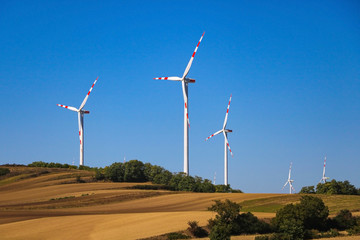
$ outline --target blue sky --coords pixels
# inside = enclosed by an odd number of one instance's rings
[[[233,94],[228,123],[233,132],[228,135],[234,158],[229,157],[229,182],[233,188],[238,188],[246,192],[280,192],[287,178],[289,163],[293,162],[294,187],[298,191],[304,186],[317,184],[321,177],[323,158],[327,155],[327,177],[348,181],[360,188],[360,125],[360,3],[356,1],[223,1],[6,1],[0,9],[0,109],[0,164],[9,163],[27,164],[36,161],[70,163],[79,161],[79,145],[76,113],[57,107],[57,103],[79,107],[95,78],[99,79],[84,108],[91,111],[85,117],[85,165],[102,167],[127,158],[160,165],[174,172],[183,171],[183,101],[180,82],[154,81],[154,77],[181,76],[201,35],[206,31],[188,76],[197,80],[189,88],[190,144],[190,174],[212,179],[216,171],[217,183],[223,183],[223,137],[219,135],[206,142],[205,138],[222,127],[229,96]]]

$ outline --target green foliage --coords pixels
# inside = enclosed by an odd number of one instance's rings
[[[180,191],[203,192],[216,192],[216,187],[212,184],[210,180],[197,177],[188,176],[184,173],[173,173],[159,166],[148,163],[144,164],[143,162],[136,160],[131,160],[125,163],[116,162],[104,168],[93,168],[86,166],[79,166],[79,170],[88,170],[95,171],[95,180],[107,180],[115,182],[144,182],[151,181],[152,183],[162,185],[161,189]],[[27,166],[34,167],[63,168],[75,168],[77,167],[66,164],[54,163],[49,163],[38,161],[30,164]],[[226,192],[228,192],[232,189],[228,186],[226,186]],[[156,187],[157,190],[159,187]]]
[[[326,224],[329,213],[329,209],[328,208],[324,203],[321,198],[310,196],[302,196],[300,200],[300,204],[298,204],[300,216],[302,221],[303,221],[305,229],[315,229],[322,230],[326,229]]]
[[[96,169],[95,172],[95,179],[98,180],[104,180],[105,178],[105,173],[104,169],[100,168],[101,169]]]
[[[198,222],[196,221],[189,221],[188,224],[189,226],[187,230],[192,234],[192,236],[196,237],[197,238],[207,237],[208,235],[207,231],[202,228],[203,227],[198,226]]]
[[[349,229],[357,225],[356,218],[352,216],[351,212],[349,210],[345,209],[343,210],[341,210],[332,220],[332,221],[334,225],[333,227],[339,230],[342,230]]]
[[[230,185],[216,185],[215,188],[216,188],[216,192],[225,193],[231,192],[230,191]]]
[[[223,202],[219,200],[217,200],[213,201],[215,202],[212,206],[208,208],[209,211],[213,211],[217,213],[215,217],[215,221],[220,222],[226,224],[230,224],[235,221],[235,220],[238,216],[241,208],[241,206],[235,202],[231,201],[227,199]]]
[[[236,235],[245,234],[250,234],[261,233],[259,234],[267,233],[271,232],[271,228],[269,224],[265,222],[260,220],[255,216],[251,213],[249,212],[247,213],[239,214],[236,218],[232,224],[232,228],[231,233]]]
[[[10,169],[6,168],[0,168],[0,176],[6,175],[6,174],[10,173]]]
[[[321,194],[333,194],[352,195],[357,195],[359,194],[359,190],[354,187],[356,186],[353,185],[348,181],[347,180],[343,182],[341,181],[336,181],[334,178],[331,182],[321,183],[318,184],[316,188],[316,193]]]
[[[305,186],[304,188],[303,186],[299,193],[300,194],[315,194],[315,187],[313,186]]]
[[[253,240],[269,240],[269,236],[265,235],[260,235],[262,236],[255,236],[255,239]]]
[[[267,233],[271,232],[270,225],[260,220],[251,213],[250,212],[241,214],[239,214],[241,207],[240,205],[227,199],[223,202],[218,200],[214,201],[215,202],[208,210],[216,212],[217,214],[214,219],[210,219],[208,225],[211,231],[210,236],[214,230],[215,231],[214,236],[227,233],[227,231],[230,231],[230,234],[237,235],[244,234],[263,233]]]
[[[167,236],[167,239],[171,240],[182,239],[189,239],[190,237],[185,235],[181,233],[175,232],[171,233],[169,233],[165,236]]]
[[[124,177],[125,171],[124,164],[119,162],[115,162],[108,167],[105,167],[105,172],[104,174],[105,178],[110,180],[114,182],[122,182],[124,181]]]
[[[210,236],[210,240],[230,240],[231,233],[231,229],[230,225],[223,223],[219,223],[215,225],[214,225],[211,230],[210,233],[209,238]]]
[[[170,186],[170,181],[173,175],[170,171],[163,169],[165,170],[161,171],[158,175],[157,173],[153,178],[153,180],[152,182],[156,184],[162,184]]]
[[[144,169],[144,165],[141,161],[135,160],[130,160],[124,164],[124,170],[125,168],[124,175],[124,181],[127,182],[145,182],[148,180],[145,178]]]
[[[66,164],[57,163],[51,162],[49,163],[41,161],[36,161],[29,164],[27,165],[30,167],[36,167],[53,168],[64,168],[77,169],[77,167],[72,165]],[[91,170],[91,168],[90,167],[82,166],[85,168],[81,168],[79,167],[80,170]],[[85,169],[86,168],[88,169]]]
[[[357,225],[347,230],[348,234],[351,235],[360,235],[360,225]]]
[[[323,201],[319,198],[311,196],[302,196],[299,204],[289,204],[281,209],[276,213],[276,217],[272,221],[272,223],[278,232],[287,235],[292,239],[303,239],[308,238],[307,234],[307,230],[314,229],[322,230],[326,229],[327,225],[327,220],[329,213],[328,207],[324,205]]]

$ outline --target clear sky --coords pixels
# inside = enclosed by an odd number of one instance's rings
[[[201,35],[205,30],[205,35],[196,55],[188,77],[196,79],[196,83],[189,86],[190,148],[190,174],[212,179],[216,171],[216,184],[223,184],[223,170],[224,138],[220,135],[205,142],[205,138],[222,127],[229,97],[233,95],[227,127],[234,131],[228,135],[234,158],[229,157],[229,182],[233,188],[238,188],[246,192],[289,192],[280,190],[287,179],[289,164],[293,162],[294,187],[298,192],[302,186],[316,185],[322,176],[323,156],[327,155],[327,177],[348,181],[360,188],[360,1],[143,1],[2,1],[0,9],[0,164],[9,163],[27,164],[36,161],[68,163],[79,163],[79,146],[77,114],[55,105],[59,103],[79,107],[95,78],[100,77],[84,108],[91,113],[85,116],[85,165],[103,167],[117,161],[135,159],[160,165],[174,172],[183,171],[183,100],[180,82],[156,81],[154,77],[181,76]]]

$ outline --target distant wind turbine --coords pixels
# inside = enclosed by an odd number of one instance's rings
[[[189,122],[188,111],[188,83],[195,83],[195,79],[187,78],[187,76],[189,72],[195,55],[205,33],[204,31],[192,55],[184,72],[182,77],[167,77],[153,78],[157,80],[162,80],[179,81],[182,83],[182,87],[184,102],[184,173],[189,176],[189,137],[188,133],[190,124]]]
[[[295,180],[291,180],[291,174],[292,162],[291,162],[289,170],[289,174],[288,179],[282,189],[283,190],[288,183],[289,185],[289,189],[291,195],[292,191],[295,193],[295,189],[294,189],[292,184],[294,181]]]
[[[74,107],[58,104],[57,105],[64,108],[74,111],[78,113],[78,121],[79,129],[80,149],[80,166],[84,165],[84,122],[83,117],[84,119],[84,114],[89,114],[90,112],[86,110],[83,110],[83,106],[84,107],[91,92],[94,86],[98,79],[98,77],[97,77],[87,94],[84,99],[79,108],[80,109],[78,109]]]
[[[232,132],[232,130],[226,129],[227,122],[230,104],[231,102],[232,95],[231,94],[228,105],[224,122],[223,127],[222,129],[218,131],[211,135],[207,138],[204,140],[206,141],[212,137],[220,133],[223,133],[225,142],[224,149],[224,184],[227,185],[228,185],[228,154],[227,150],[228,148],[232,156],[233,156],[227,137],[227,133]]]
[[[329,177],[325,177],[325,173],[326,161],[326,156],[325,156],[323,169],[323,173],[322,177],[319,182],[320,183],[326,183],[326,180],[330,178]]]

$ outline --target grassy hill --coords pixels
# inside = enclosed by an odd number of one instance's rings
[[[8,167],[12,171],[5,176],[0,176],[0,236],[4,239],[42,239],[51,237],[53,239],[68,239],[72,238],[87,239],[138,239],[186,229],[188,220],[198,220],[202,226],[213,216],[212,212],[207,211],[213,200],[222,199],[228,199],[240,203],[243,207],[243,211],[251,211],[260,218],[270,218],[274,216],[277,209],[289,203],[298,202],[300,195],[276,194],[208,193],[177,192],[162,190],[148,190],[130,189],[136,185],[148,185],[152,183],[124,183],[98,182],[94,180],[94,173],[90,171],[70,169],[63,169],[20,167]],[[341,209],[346,208],[355,212],[360,210],[360,196],[322,195],[318,195],[329,206],[331,213],[335,213]]]

